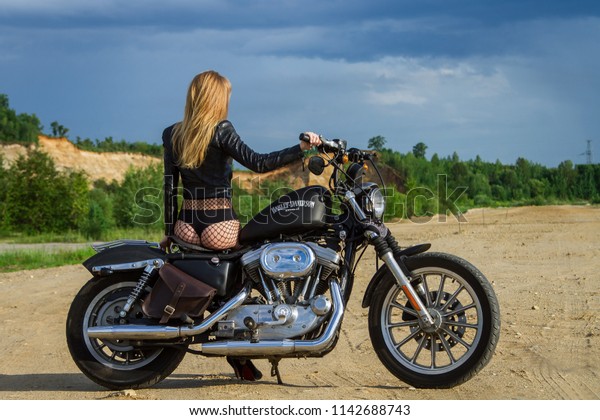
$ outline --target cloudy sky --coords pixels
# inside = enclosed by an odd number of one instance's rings
[[[187,86],[195,74],[211,68],[230,78],[233,88],[230,118],[243,139],[258,151],[268,151],[294,143],[299,132],[312,130],[331,138],[343,138],[356,147],[366,147],[370,137],[384,135],[388,147],[406,153],[420,140],[428,145],[427,155],[449,156],[455,151],[465,160],[479,155],[485,160],[512,163],[520,156],[552,167],[567,159],[584,164],[587,138],[592,140],[595,163],[600,154],[600,3],[595,0],[221,0],[0,0],[0,93],[8,94],[11,106],[19,113],[36,113],[48,133],[53,120],[70,129],[70,138],[103,138],[111,136],[116,140],[159,142],[162,129],[181,118]]]

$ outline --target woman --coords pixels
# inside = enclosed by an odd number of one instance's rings
[[[240,224],[232,208],[231,197],[232,159],[255,172],[264,173],[303,158],[303,152],[321,143],[318,135],[309,131],[310,143],[301,141],[298,145],[267,154],[256,153],[243,142],[227,118],[231,87],[230,81],[215,71],[207,71],[196,76],[189,85],[183,120],[165,129],[163,135],[165,174],[165,237],[161,242],[161,246],[168,247],[169,237],[174,235],[186,242],[215,250],[223,250],[235,247],[238,242]],[[178,214],[176,192],[180,176],[183,184],[183,202]]]

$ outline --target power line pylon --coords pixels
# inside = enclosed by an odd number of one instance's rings
[[[592,155],[591,140],[587,140],[587,148],[585,153],[586,157],[586,163],[589,164],[587,165],[592,164]]]

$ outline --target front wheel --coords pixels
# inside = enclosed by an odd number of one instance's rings
[[[411,272],[412,284],[435,321],[433,326],[422,323],[413,308],[389,271],[384,276],[375,291],[369,313],[369,332],[373,346],[379,358],[389,371],[408,384],[420,388],[449,388],[465,382],[471,378],[489,362],[497,344],[500,332],[500,315],[498,301],[490,284],[483,274],[469,263],[457,257],[440,253],[424,253],[405,259],[406,265]]]
[[[140,388],[150,386],[162,380],[175,370],[185,355],[185,348],[168,348],[154,347],[138,342],[133,343],[126,340],[103,340],[90,338],[87,333],[87,327],[126,323],[131,324],[153,322],[145,318],[139,304],[133,305],[126,318],[120,317],[120,313],[130,294],[137,284],[135,276],[114,275],[109,277],[95,278],[86,284],[75,297],[68,314],[66,332],[68,347],[73,359],[81,371],[92,380],[100,385],[110,389]]]

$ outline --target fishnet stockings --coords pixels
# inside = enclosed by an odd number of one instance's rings
[[[237,220],[229,220],[222,222],[216,223],[209,226],[202,232],[201,241],[203,246],[211,249],[222,250],[232,248],[237,245],[240,227],[240,222]]]
[[[186,242],[207,248],[217,250],[223,250],[232,248],[237,246],[240,227],[239,220],[228,220],[208,225],[199,236],[193,226],[181,220],[177,220],[175,227],[175,234]],[[188,210],[201,210],[201,211],[231,208],[231,201],[226,198],[213,198],[201,200],[184,200],[183,205],[183,209]]]
[[[175,235],[182,239],[184,241],[193,244],[197,245],[201,245],[200,237],[198,235],[191,225],[184,222],[180,220],[176,220],[175,229],[174,231]]]

